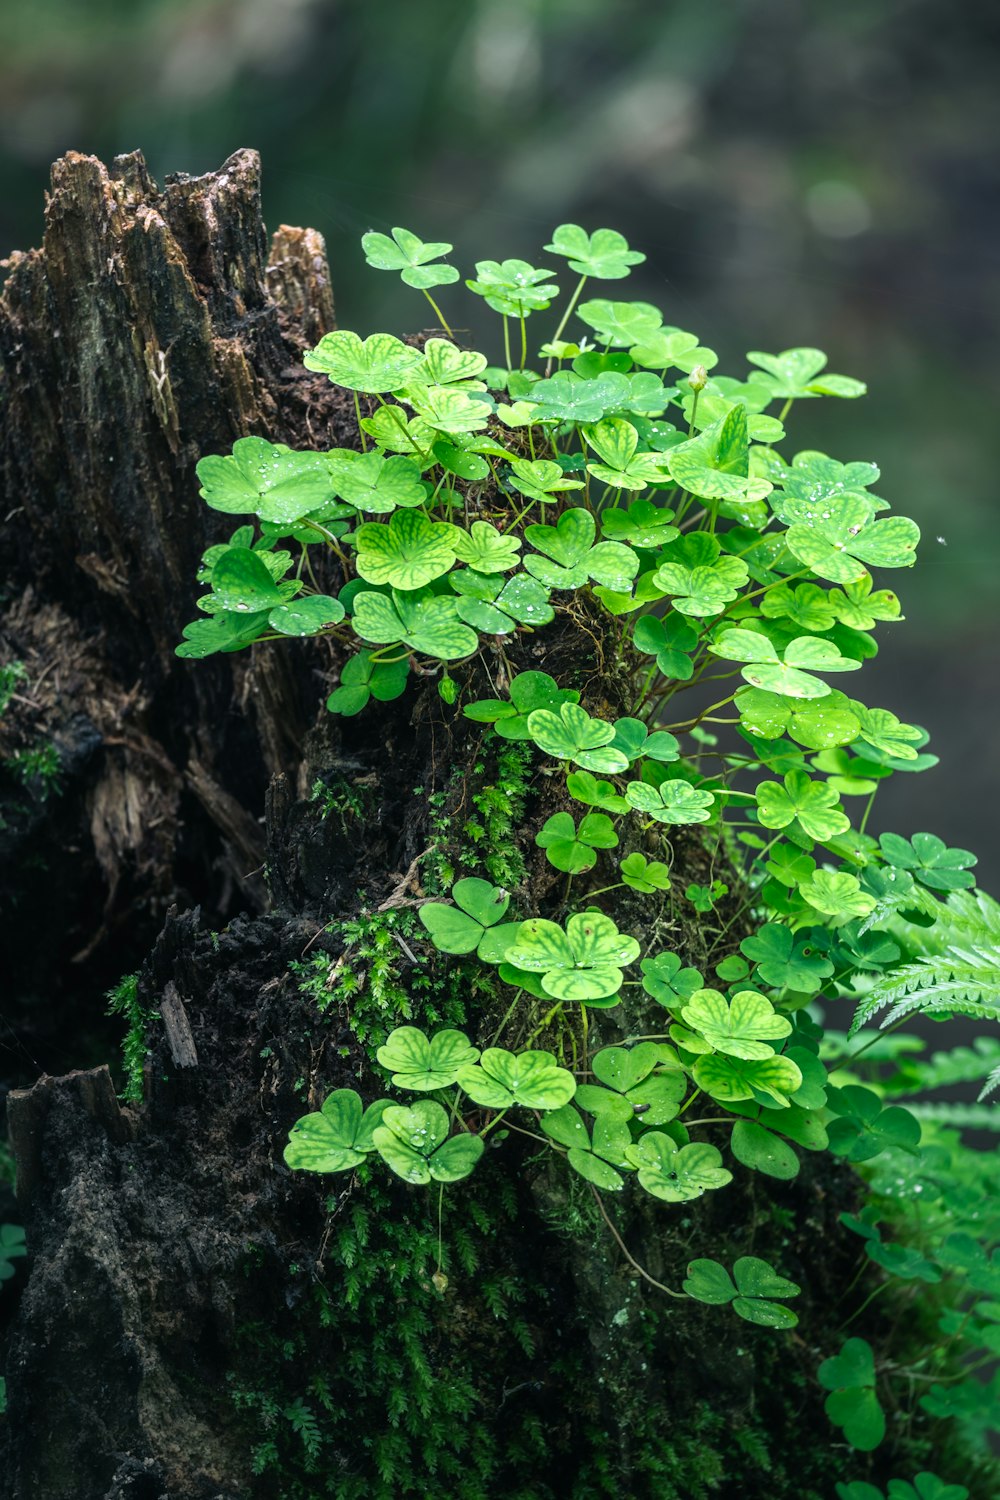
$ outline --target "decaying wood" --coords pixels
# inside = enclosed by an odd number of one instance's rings
[[[24,1208],[38,1186],[43,1170],[43,1148],[48,1114],[52,1108],[77,1110],[100,1127],[113,1144],[122,1145],[134,1137],[133,1125],[120,1109],[108,1067],[104,1065],[90,1070],[77,1070],[57,1079],[44,1074],[30,1089],[10,1091],[7,1102],[7,1124],[10,1143],[17,1165],[16,1190],[19,1203]]]
[[[189,1019],[183,1002],[175,984],[171,979],[165,986],[159,1009],[163,1020],[168,1045],[173,1062],[177,1067],[198,1067],[198,1057]]]

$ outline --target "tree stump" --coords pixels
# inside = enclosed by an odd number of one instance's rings
[[[827,1499],[845,1467],[811,1375],[839,1320],[834,1306],[855,1268],[836,1216],[855,1202],[855,1179],[827,1157],[762,1193],[751,1179],[674,1214],[649,1200],[616,1206],[613,1233],[588,1192],[511,1138],[448,1198],[440,1243],[436,1198],[364,1172],[328,1182],[288,1172],[281,1155],[290,1125],[334,1088],[372,1080],[362,1041],[377,1012],[434,1019],[491,1007],[456,976],[414,956],[407,938],[426,850],[504,778],[501,765],[444,712],[432,683],[342,722],[321,709],[336,663],[320,646],[296,642],[190,665],[171,654],[192,609],[200,551],[232,529],[199,500],[194,462],[250,431],[300,448],[358,444],[350,399],[301,366],[301,352],[334,325],[330,279],[319,234],[282,227],[266,251],[256,155],[243,150],[206,178],[173,177],[160,192],[137,153],[104,165],[74,153],[55,164],[42,250],[12,256],[0,305],[1,480],[9,583],[0,624],[0,663],[25,662],[25,690],[1,721],[4,752],[44,741],[59,751],[62,792],[25,802],[6,789],[3,938],[16,994],[53,997],[60,1017],[107,950],[149,951],[138,985],[151,1044],[142,1104],[119,1110],[104,1070],[45,1079],[12,1097],[11,1121],[33,1268],[9,1342],[5,1500],[244,1500],[248,1497],[567,1496],[703,1497],[725,1490],[746,1500]],[[751,1244],[802,1284],[803,1336],[784,1342],[691,1302],[673,1302],[638,1276],[623,1246],[656,1278],[677,1286],[690,1255],[738,1256]],[[538,633],[525,663],[600,680],[600,645]],[[704,875],[698,838],[679,829],[674,853],[682,881]],[[537,891],[551,875],[526,836],[527,883]],[[342,792],[333,811],[308,799],[315,778]],[[11,870],[41,849],[50,868]],[[698,931],[676,937],[697,959]],[[892,1441],[877,1460],[892,1473]]]

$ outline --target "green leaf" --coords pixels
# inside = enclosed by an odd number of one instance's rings
[[[597,333],[599,342],[607,346],[625,347],[644,342],[646,338],[655,336],[662,323],[662,315],[655,306],[642,302],[628,302],[594,299],[577,305],[576,315]]]
[[[342,620],[345,615],[344,607],[336,599],[320,595],[307,595],[272,609],[268,617],[270,626],[281,633],[293,636],[305,636],[312,635]]]
[[[531,739],[545,753],[556,759],[571,761],[587,770],[615,774],[628,768],[626,755],[610,746],[614,736],[614,726],[605,721],[591,718],[579,705],[563,702],[557,712],[547,709],[535,709],[528,717],[528,728]]]
[[[345,664],[341,672],[340,685],[327,700],[328,711],[350,717],[361,711],[373,697],[378,701],[394,701],[405,691],[409,670],[409,661],[404,659],[388,663],[374,662],[370,651],[362,649]]]
[[[541,582],[522,573],[508,580],[501,574],[478,574],[468,569],[450,573],[450,585],[460,597],[458,607],[459,616],[468,624],[483,633],[508,634],[519,623],[535,626],[547,623],[554,618],[554,611],[549,603],[549,592]]]
[[[766,829],[783,829],[794,823],[810,838],[823,843],[850,828],[850,819],[841,811],[839,795],[828,784],[812,780],[805,771],[792,771],[785,775],[782,786],[774,782],[759,783],[755,790],[759,821]]]
[[[267,628],[269,611],[246,614],[225,613],[214,615],[208,619],[194,621],[183,629],[184,640],[175,649],[175,655],[185,659],[201,659],[218,652],[230,652],[243,648],[254,640]]]
[[[449,524],[432,522],[417,511],[398,511],[386,522],[363,523],[355,533],[358,548],[357,567],[359,575],[370,583],[389,584],[395,589],[416,590],[446,573],[455,562],[457,529]]]
[[[760,599],[760,611],[766,618],[787,619],[801,631],[822,633],[831,629],[838,618],[837,608],[834,598],[835,591],[826,591],[811,583],[801,583],[794,587],[784,583],[767,590]]]
[[[245,547],[231,547],[226,550],[215,564],[212,571],[212,590],[224,609],[239,612],[257,612],[284,604],[284,596],[274,581],[270,572],[258,554]]]
[[[849,584],[866,578],[866,564],[884,567],[907,567],[913,565],[915,549],[920,539],[920,530],[913,521],[904,517],[873,520],[871,499],[857,494],[845,494],[839,499],[836,509],[805,509],[806,501],[794,513],[811,517],[791,524],[784,539],[793,556],[823,578],[839,584]]]
[[[455,599],[434,594],[430,588],[403,594],[394,589],[390,597],[377,593],[360,592],[354,596],[353,626],[357,634],[364,640],[379,644],[403,641],[416,651],[446,661],[457,660],[472,653],[478,646],[477,634],[460,620]]]
[[[353,1089],[341,1089],[333,1092],[326,1099],[320,1112],[310,1114],[299,1119],[292,1128],[288,1144],[284,1151],[284,1160],[291,1169],[329,1173],[350,1170],[364,1160],[366,1155],[374,1150],[373,1132],[389,1104],[389,1100],[378,1100],[363,1111],[361,1099]]]
[[[679,536],[678,528],[671,523],[675,512],[646,499],[632,500],[626,510],[614,507],[602,510],[600,519],[602,532],[606,539],[647,550],[658,550]]]
[[[665,594],[672,595],[674,608],[683,615],[705,617],[720,614],[748,581],[748,569],[741,558],[720,555],[720,546],[716,538],[704,532],[696,532],[668,545],[662,554],[663,560],[654,575],[653,581]]]
[[[797,348],[774,355],[757,352],[747,353],[747,359],[763,371],[763,375],[753,374],[752,379],[767,386],[773,397],[784,400],[807,399],[824,395],[852,398],[865,395],[867,388],[864,383],[849,377],[830,374],[820,375],[827,363],[827,356],[819,349]]]
[[[639,490],[650,484],[669,482],[670,476],[663,459],[654,453],[637,453],[639,438],[636,429],[628,422],[619,418],[606,418],[595,425],[584,427],[584,438],[603,462],[587,464],[587,471],[604,483],[618,489]]]
[[[848,698],[833,690],[819,699],[790,698],[758,688],[748,686],[739,688],[734,701],[741,717],[741,726],[752,736],[771,741],[785,734],[807,748],[819,751],[848,744],[858,738],[861,721],[852,710]]]
[[[372,1137],[375,1148],[386,1163],[398,1176],[411,1183],[424,1184],[432,1180],[444,1182],[461,1180],[470,1174],[483,1152],[484,1144],[480,1137],[467,1133],[448,1139],[449,1118],[441,1105],[429,1100],[421,1100],[406,1108],[390,1105],[383,1111],[382,1122],[374,1129]]]
[[[395,1086],[416,1091],[434,1090],[454,1085],[463,1066],[475,1063],[480,1053],[462,1032],[450,1029],[440,1030],[431,1039],[417,1028],[405,1026],[394,1029],[377,1052],[378,1062],[393,1073],[392,1082]]]
[[[693,1069],[695,1083],[713,1098],[724,1104],[754,1099],[758,1102],[772,1101],[780,1108],[787,1106],[791,1095],[802,1085],[801,1069],[791,1059],[778,1055],[754,1059],[746,1059],[715,1052],[698,1058]]]
[[[542,989],[554,998],[593,1003],[617,995],[623,979],[620,966],[630,964],[639,956],[639,944],[632,938],[620,933],[612,920],[600,912],[590,911],[570,916],[565,930],[553,922],[538,917],[523,922],[506,954],[509,963],[529,972],[541,974]]]
[[[738,1120],[733,1127],[731,1146],[734,1156],[746,1167],[781,1180],[790,1180],[798,1174],[799,1162],[795,1152],[781,1139],[755,1122],[748,1120]]]
[[[802,1289],[796,1284],[782,1277],[765,1261],[756,1257],[747,1256],[737,1259],[734,1265],[734,1276],[739,1295],[732,1303],[734,1311],[746,1320],[767,1327],[787,1328],[795,1326],[798,1321],[796,1314],[771,1299],[797,1296]]]
[[[643,975],[642,988],[660,1004],[670,1007],[685,1003],[692,993],[703,987],[702,973],[696,969],[682,966],[682,960],[674,953],[665,952],[642,960],[641,967]]]
[[[686,1278],[682,1284],[684,1292],[693,1299],[712,1305],[727,1305],[737,1297],[737,1290],[729,1273],[723,1265],[716,1261],[706,1258],[697,1258],[688,1264]]]
[[[662,763],[669,763],[680,758],[680,747],[676,737],[666,731],[651,731],[643,721],[631,718],[622,718],[615,721],[613,746],[627,756],[630,765],[643,757]]]
[[[820,989],[822,982],[834,972],[834,966],[828,959],[810,947],[809,933],[793,934],[790,928],[776,923],[767,923],[739,944],[741,952],[756,964],[756,977],[758,981],[776,989],[787,988],[806,994],[814,994]]]
[[[919,1121],[904,1107],[892,1105],[884,1108],[875,1092],[857,1085],[850,1085],[843,1088],[829,1088],[827,1106],[837,1117],[828,1124],[829,1149],[834,1154],[856,1163],[873,1159],[887,1149],[897,1148],[910,1153],[915,1152],[920,1141],[921,1129]]]
[[[401,455],[389,457],[375,450],[362,454],[345,448],[327,454],[327,463],[336,494],[359,510],[377,514],[389,514],[398,507],[411,508],[422,505],[426,497],[426,490],[420,476],[420,468],[411,460]]]
[[[376,333],[363,340],[356,333],[346,330],[338,330],[325,335],[318,345],[304,355],[303,362],[307,369],[325,373],[333,383],[351,390],[375,394],[391,392],[403,387],[421,364],[423,357],[419,350],[409,347],[390,334]]]
[[[440,285],[450,284],[458,280],[459,272],[450,266],[429,264],[452,252],[453,245],[442,242],[424,242],[411,231],[398,227],[392,229],[392,238],[372,230],[362,236],[361,242],[368,264],[375,269],[398,270],[404,283],[416,289],[427,289]]]
[[[857,670],[862,663],[843,656],[831,642],[812,636],[800,636],[790,641],[781,653],[766,635],[757,631],[739,628],[723,630],[709,648],[713,653],[726,659],[750,663],[741,669],[741,675],[752,685],[782,696],[807,699],[822,698],[831,692],[830,686],[811,674]]]
[[[975,881],[968,868],[977,864],[977,858],[967,850],[949,849],[945,843],[934,835],[926,833],[915,833],[910,841],[892,833],[885,833],[879,838],[880,848],[891,866],[912,872],[917,880],[930,889],[944,891],[973,887]]]
[[[423,346],[423,363],[409,383],[412,389],[414,385],[445,386],[466,391],[484,391],[486,387],[485,381],[479,378],[488,369],[486,356],[476,351],[459,349],[451,340],[443,338],[428,338]]]
[[[657,788],[645,782],[630,781],[625,788],[628,804],[656,821],[672,825],[688,825],[708,821],[714,802],[713,794],[693,786],[684,780],[667,780]]]
[[[481,879],[470,877],[456,882],[452,888],[453,906],[437,902],[423,903],[417,915],[439,951],[459,955],[475,951],[482,961],[493,963],[500,961],[519,924],[503,922],[510,900],[509,893]]]
[[[749,990],[738,991],[728,1003],[720,992],[712,989],[703,989],[692,993],[681,1014],[684,1023],[703,1037],[718,1052],[745,1059],[771,1058],[775,1050],[768,1042],[790,1035],[792,1027],[787,1018],[776,1013],[772,1005],[764,996]]]
[[[592,514],[583,508],[573,508],[564,512],[559,518],[555,526],[534,524],[525,528],[525,539],[532,547],[546,555],[566,570],[573,570],[584,560],[593,545],[596,531],[596,523]]]
[[[774,488],[769,480],[749,476],[749,452],[746,405],[737,402],[719,421],[714,422],[699,435],[671,449],[667,455],[670,473],[675,481],[693,494],[703,498],[741,502],[762,500]]]
[[[474,521],[467,533],[455,527],[452,542],[457,558],[476,572],[488,574],[506,572],[518,566],[521,541],[517,536],[503,535],[490,522]]]
[[[512,471],[510,481],[511,487],[528,498],[544,502],[557,499],[558,494],[567,490],[583,488],[583,481],[573,479],[563,471],[560,465],[550,460],[530,460],[512,457],[510,463]]]
[[[721,1155],[715,1147],[701,1143],[693,1143],[680,1147],[665,1133],[650,1130],[626,1151],[627,1160],[637,1168],[640,1185],[654,1196],[669,1202],[683,1202],[697,1199],[707,1191],[724,1187],[732,1178],[732,1174],[721,1166]]]
[[[517,1054],[498,1048],[486,1048],[478,1064],[465,1067],[459,1072],[458,1083],[474,1102],[488,1108],[504,1110],[515,1105],[533,1109],[555,1110],[567,1104],[577,1090],[573,1074],[557,1064],[549,1052],[529,1050]]]
[[[572,816],[567,811],[551,815],[536,836],[535,843],[546,851],[547,859],[555,868],[567,873],[576,874],[593,868],[597,858],[595,850],[615,848],[619,841],[610,818],[602,813],[592,813],[583,817],[578,828]]]
[[[631,267],[645,261],[645,255],[630,250],[627,241],[619,232],[605,228],[599,229],[589,236],[579,225],[568,223],[556,227],[551,242],[544,247],[547,252],[568,258],[570,268],[579,275],[601,280],[617,280],[628,276]]]
[[[799,892],[809,904],[828,918],[831,926],[840,926],[856,917],[863,917],[873,910],[877,904],[875,898],[862,891],[859,882],[855,877],[843,872],[832,872],[820,870],[799,884]]]
[[[536,269],[526,262],[515,258],[499,262],[491,260],[477,261],[476,266],[476,279],[466,281],[466,285],[476,294],[483,297],[491,309],[505,316],[528,317],[532,311],[545,310],[559,293],[558,285],[548,280],[553,273],[544,269]]]
[[[663,619],[649,615],[642,616],[636,622],[633,635],[635,649],[643,654],[655,656],[657,668],[665,678],[687,681],[694,674],[691,654],[698,645],[698,634],[679,613],[673,611]]]
[[[320,507],[333,497],[333,487],[322,456],[314,453],[294,453],[258,437],[240,438],[233,446],[232,456],[211,456],[201,459],[196,470],[201,486],[201,494],[210,508],[229,513],[258,514],[262,520],[282,523],[295,521]]]
[[[528,716],[537,709],[558,710],[563,703],[576,703],[580,693],[569,689],[560,689],[553,678],[542,672],[519,672],[513,679],[510,686],[510,701],[498,700],[485,700],[465,706],[464,715],[476,721],[495,724],[497,733],[504,738],[512,740],[529,740],[531,736],[528,726]]]
[[[485,398],[477,398],[453,387],[421,387],[410,385],[405,399],[411,402],[422,424],[436,433],[442,433],[453,439],[483,430],[487,425],[492,406],[485,403]]]
[[[649,861],[640,852],[634,852],[621,861],[620,873],[623,884],[632,889],[647,894],[656,890],[665,891],[670,888],[670,870],[666,864],[657,860]]]
[[[629,809],[629,805],[625,798],[619,795],[611,782],[596,779],[589,771],[575,771],[568,774],[566,780],[567,791],[576,800],[584,804],[615,814],[626,813]]]
[[[820,1384],[831,1393],[825,1403],[825,1409],[832,1422],[843,1429],[846,1440],[860,1451],[870,1451],[879,1445],[885,1434],[885,1417],[875,1393],[875,1375],[874,1358],[870,1345],[861,1338],[849,1338],[843,1345],[839,1354],[824,1361],[817,1371]]]

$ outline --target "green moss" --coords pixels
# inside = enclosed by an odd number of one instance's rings
[[[137,1103],[143,1100],[143,1076],[145,1060],[149,1054],[147,1035],[149,1025],[160,1017],[157,1007],[144,1004],[138,994],[138,974],[124,976],[107,994],[109,1015],[121,1015],[125,1020],[128,1028],[122,1043],[122,1059],[125,1076],[125,1084],[122,1095],[127,1102]]]

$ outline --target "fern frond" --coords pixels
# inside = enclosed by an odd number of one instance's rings
[[[959,1128],[1000,1132],[1000,1110],[994,1105],[951,1103],[929,1103],[915,1102],[907,1104],[907,1108],[916,1118]]]
[[[998,1064],[989,1074],[978,1097],[978,1102],[981,1102],[987,1098],[1000,1087],[1000,1064]]]

